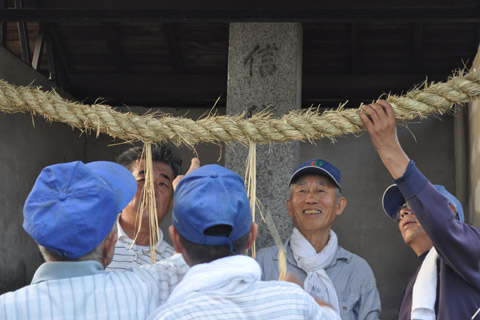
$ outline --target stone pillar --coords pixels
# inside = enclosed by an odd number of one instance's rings
[[[230,30],[227,100],[227,114],[235,115],[246,111],[248,116],[268,108],[277,117],[301,107],[302,51],[303,34],[301,24],[297,23],[231,23]],[[292,171],[298,163],[298,142],[257,145],[257,197],[262,203],[264,213],[270,212],[283,242],[290,234],[294,223],[288,216],[285,202],[288,195],[288,180]],[[245,163],[249,149],[236,143],[226,147],[225,158],[225,166],[243,176],[245,172]],[[273,244],[273,240],[257,213],[256,220],[259,225],[259,235],[257,239],[257,249]]]
[[[469,211],[468,220],[466,221],[480,229],[480,100],[472,101],[467,107],[468,113],[469,140],[470,144],[469,148],[470,154],[469,168],[470,172],[469,179]],[[472,69],[480,70],[480,46],[472,65]]]

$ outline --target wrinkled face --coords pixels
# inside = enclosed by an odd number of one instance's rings
[[[332,224],[336,216],[341,214],[346,204],[346,200],[343,196],[336,199],[337,188],[327,177],[315,174],[307,174],[299,178],[291,187],[291,197],[287,201],[287,207],[289,215],[293,217],[296,226],[302,234],[321,231],[329,231]]]
[[[156,204],[157,212],[157,217],[160,223],[164,217],[173,205],[173,189],[172,182],[174,178],[174,173],[170,166],[164,163],[158,162],[153,162],[153,168]],[[123,211],[129,214],[136,215],[139,209],[142,197],[142,192],[145,182],[145,160],[136,160],[131,167],[131,171],[137,182],[137,191],[134,197]],[[144,211],[142,219],[148,219],[148,212]]]
[[[405,204],[399,208],[399,216],[400,220],[398,222],[399,229],[403,238],[405,243],[408,245],[412,244],[415,240],[420,239],[426,236],[428,237],[412,211],[407,204]]]

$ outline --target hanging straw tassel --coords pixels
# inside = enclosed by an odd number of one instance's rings
[[[145,182],[142,190],[141,201],[137,214],[135,223],[138,224],[137,234],[135,236],[135,240],[141,229],[142,221],[144,212],[148,212],[148,216],[150,229],[150,247],[151,259],[154,264],[156,261],[156,244],[160,238],[155,195],[154,175],[151,148],[151,143],[145,143],[142,153],[141,158],[145,160]]]
[[[249,145],[249,150],[246,163],[245,182],[248,196],[250,200],[251,211],[252,217],[252,221],[255,222],[255,217],[256,207],[258,206],[260,215],[262,219],[266,224],[273,239],[278,248],[278,254],[280,277],[283,279],[286,275],[286,254],[282,244],[280,236],[270,213],[268,211],[266,217],[263,215],[261,203],[257,200],[256,193],[256,143],[250,140]],[[254,242],[252,249],[252,257],[256,258],[256,243]]]
[[[250,201],[251,212],[252,216],[252,221],[255,222],[256,201],[256,143],[250,140],[249,145],[249,150],[246,162],[245,177],[245,183],[247,191],[247,195]],[[252,249],[252,257],[255,258],[256,256],[256,242],[254,242]]]

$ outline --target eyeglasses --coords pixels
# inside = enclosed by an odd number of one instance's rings
[[[410,211],[412,211],[411,210],[407,203],[404,203],[404,204],[398,207],[395,211],[392,217],[397,223],[401,220],[401,211],[402,209],[406,209]]]

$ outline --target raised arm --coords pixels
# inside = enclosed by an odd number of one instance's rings
[[[394,179],[401,177],[405,172],[410,160],[402,148],[398,140],[396,127],[396,123],[394,111],[391,105],[385,100],[378,100],[377,103],[363,106],[359,116],[368,130],[373,145],[385,166]]]

